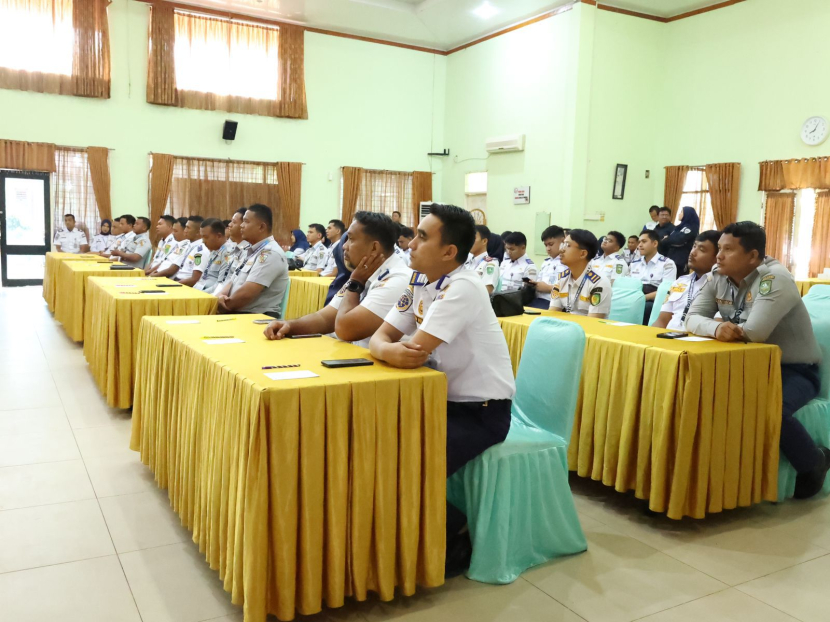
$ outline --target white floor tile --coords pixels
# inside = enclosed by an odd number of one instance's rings
[[[130,419],[129,411],[114,409],[107,406],[105,399],[99,392],[87,366],[67,368],[54,372],[55,381],[65,412],[72,428],[82,428],[106,425]]]
[[[140,462],[139,453],[128,450],[84,459],[84,462],[96,493],[99,498],[117,495],[130,494],[156,490],[158,488],[154,480],[154,476],[150,469]]]
[[[737,587],[737,589],[759,600],[804,622],[826,622],[830,617],[830,599],[828,595],[828,585],[830,585],[830,555],[828,555],[766,576]]]
[[[653,615],[642,618],[640,622],[689,622],[704,621],[733,622],[798,622],[798,620],[755,599],[734,589],[729,589]]]
[[[140,618],[117,557],[111,556],[0,575],[0,609],[3,621],[16,622],[142,622]]]
[[[62,407],[53,407],[7,411],[0,411],[0,435],[9,435],[35,433],[46,433],[70,431],[69,423]]]
[[[115,552],[109,533],[96,499],[62,504],[55,504],[0,512],[0,531],[2,542],[0,549],[0,573],[111,555]]]
[[[194,543],[185,543],[154,548],[120,555],[126,576],[144,622],[199,622],[239,611],[231,602],[230,596],[224,589],[217,573],[211,570]]]
[[[95,494],[84,464],[81,460],[69,461],[0,468],[0,510],[4,510],[95,498]]]
[[[139,455],[129,449],[132,423],[131,418],[124,418],[105,425],[86,428],[75,429],[74,434],[80,451],[83,458],[93,458],[118,453],[128,452],[132,455]]]
[[[0,435],[0,467],[72,460],[80,458],[80,456],[75,439],[71,430],[7,435]]]
[[[41,372],[48,372],[49,368],[47,360],[40,347],[39,343],[35,338],[34,342],[30,342],[23,346],[12,347],[4,346],[0,342],[0,375]]]
[[[46,371],[28,373],[13,373],[0,375],[0,410],[15,410],[50,407],[59,407],[63,405],[50,373]]]
[[[100,499],[100,505],[117,551],[122,553],[170,544],[191,541],[191,533],[182,525],[178,516],[170,506],[166,491],[156,489],[156,491],[110,497]]]

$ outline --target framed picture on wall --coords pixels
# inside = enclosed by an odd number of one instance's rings
[[[624,197],[625,186],[628,166],[625,164],[617,164],[615,173],[612,199],[622,200]]]

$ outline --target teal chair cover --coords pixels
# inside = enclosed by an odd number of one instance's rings
[[[474,554],[466,577],[485,583],[504,584],[514,582],[524,570],[556,557],[581,552],[587,549],[587,542],[579,522],[568,480],[567,451],[577,400],[585,342],[584,331],[579,325],[550,318],[540,318],[531,323],[516,380],[517,390],[513,403],[511,427],[505,442],[490,448],[448,479],[448,500],[467,515]]]
[[[645,308],[645,296],[640,289],[636,290],[623,288],[617,288],[612,291],[611,309],[608,318],[609,320],[621,322],[626,322],[634,324],[642,324]]]
[[[794,414],[795,418],[803,424],[814,441],[830,448],[830,374],[830,286],[813,286],[803,300],[810,315],[814,332],[822,353],[823,361],[820,367],[821,386],[819,396]],[[794,493],[796,472],[787,459],[781,454],[779,461],[778,500],[783,501],[792,497]],[[823,492],[830,493],[830,477],[825,482]]]
[[[281,320],[285,319],[285,314],[288,304],[291,285],[292,280],[289,276],[282,302],[280,306],[280,310],[277,318]]]
[[[642,291],[642,281],[636,278],[630,277],[619,277],[614,280],[612,287],[615,289],[628,289],[633,290]]]
[[[291,259],[295,256],[294,252],[289,250],[290,251],[284,251],[287,259]]]
[[[667,295],[671,287],[672,283],[671,281],[666,281],[661,283],[657,290],[648,324],[650,326],[654,324],[660,314],[660,310],[665,301]]]

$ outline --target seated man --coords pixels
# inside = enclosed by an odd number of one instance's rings
[[[318,270],[320,276],[329,277],[337,277],[337,267],[332,253],[337,249],[341,242],[341,239],[346,229],[345,224],[341,221],[337,219],[333,219],[329,223],[326,229],[326,237],[330,243],[322,270]]]
[[[247,250],[251,245],[242,238],[241,227],[245,213],[248,208],[242,207],[236,211],[226,227],[227,240],[222,250],[222,266],[217,281],[217,285],[213,291],[218,291],[227,281],[230,276],[243,261],[247,255]]]
[[[646,301],[643,324],[647,324],[651,314],[658,287],[663,282],[673,282],[677,276],[675,263],[658,252],[659,239],[658,234],[653,231],[646,231],[640,235],[640,243],[638,247],[641,257],[630,264],[630,276],[639,279],[643,284],[643,291]]]
[[[157,249],[149,266],[146,272],[149,274],[156,270],[169,256],[175,250],[177,243],[173,233],[173,227],[176,221],[174,217],[170,215],[164,215],[157,220],[156,229],[158,238]]]
[[[666,328],[672,331],[682,331],[692,303],[707,283],[706,277],[716,263],[716,258],[718,251],[718,242],[721,235],[719,231],[709,230],[698,235],[688,259],[688,263],[691,273],[680,277],[674,282],[661,308],[661,312],[652,326],[660,328]]]
[[[593,271],[606,277],[613,284],[616,278],[628,276],[629,272],[629,267],[620,251],[625,241],[624,235],[617,231],[610,231],[603,239],[601,246],[601,250],[602,254],[591,262],[590,267]]]
[[[627,243],[627,247],[622,253],[628,265],[630,266],[632,262],[640,257],[640,254],[638,249],[639,243],[639,238],[636,234],[628,237]]]
[[[356,213],[343,247],[345,264],[352,272],[349,281],[343,286],[326,307],[319,311],[294,320],[271,322],[264,334],[270,339],[281,339],[289,334],[298,335],[319,333],[324,334],[334,333],[337,338],[366,347],[370,338],[381,325],[386,315],[394,306],[412,279],[412,270],[393,252],[398,228],[389,217],[383,214],[361,211]]]
[[[124,264],[139,268],[144,267],[152,251],[152,243],[148,233],[151,223],[149,219],[145,217],[140,217],[136,219],[133,229],[135,236],[124,243],[120,250],[113,250],[110,256],[119,258]]]
[[[420,221],[416,236],[411,245],[411,267],[421,273],[405,291],[370,341],[370,351],[373,356],[395,367],[412,369],[426,364],[446,374],[448,386],[447,421],[447,477],[451,476],[473,458],[506,438],[511,423],[511,402],[515,392],[515,385],[505,337],[493,312],[485,286],[473,271],[462,269],[475,238],[475,223],[470,213],[456,206],[432,204],[429,215]],[[447,504],[447,577],[459,573],[468,566],[471,552],[465,517],[461,511]],[[406,334],[412,337],[407,341],[401,341]]]
[[[89,252],[89,243],[87,235],[81,230],[76,227],[76,221],[73,214],[66,214],[64,217],[65,228],[56,232],[54,243],[57,252],[79,254]]]
[[[522,287],[524,279],[536,282],[538,271],[536,265],[526,254],[527,238],[522,232],[512,232],[504,238],[506,253],[509,259],[503,262],[500,267],[501,273],[501,292],[519,291]]]
[[[190,245],[190,241],[185,237],[185,228],[187,223],[187,219],[183,217],[176,220],[173,226],[174,245],[172,250],[162,262],[150,272],[148,272],[148,276],[173,278],[177,273],[181,267],[187,256]]]
[[[190,243],[186,256],[182,263],[181,267],[175,275],[174,279],[187,286],[192,286],[196,284],[201,277],[201,273],[205,268],[205,263],[209,254],[206,249],[200,236],[201,226],[204,218],[197,215],[188,217],[185,229],[185,237]]]
[[[563,272],[567,269],[562,262],[560,257],[565,235],[564,229],[555,225],[546,228],[542,233],[541,238],[545,246],[548,256],[543,263],[537,281],[530,281],[536,287],[536,299],[529,305],[535,308],[544,309],[550,308],[551,300],[551,294],[553,287],[560,279]]]
[[[410,253],[409,244],[414,237],[414,231],[407,226],[401,225],[397,242],[397,248],[401,250],[402,258],[408,266],[410,262]]]
[[[491,233],[488,227],[484,225],[475,225],[475,240],[467,261],[464,265],[465,269],[474,270],[485,286],[489,294],[493,293],[498,283],[499,275],[499,266],[498,261],[487,254],[487,249]]]
[[[116,239],[109,251],[102,252],[101,255],[107,257],[111,257],[113,251],[122,249],[126,243],[130,241],[136,235],[133,229],[136,219],[131,215],[125,215],[118,218],[118,227],[121,233]]]
[[[550,310],[605,319],[610,311],[612,294],[611,283],[607,278],[592,271],[589,267],[589,259],[595,256],[599,244],[595,236],[589,231],[581,229],[571,229],[563,244],[561,259],[567,269],[562,274],[560,279],[552,288]]]
[[[780,448],[797,472],[795,497],[801,499],[812,497],[821,490],[830,465],[830,450],[815,443],[803,425],[792,415],[818,395],[820,387],[819,365],[822,355],[813,331],[810,317],[791,274],[777,260],[765,256],[766,234],[761,226],[745,221],[728,225],[720,238],[717,264],[706,278],[708,282],[692,304],[684,326],[689,332],[727,342],[749,342],[775,344],[781,349],[782,413]],[[723,320],[713,319],[718,310]]]
[[[218,283],[218,278],[223,265],[222,250],[226,242],[224,223],[217,218],[208,218],[201,223],[200,234],[203,244],[209,253],[199,279],[193,287],[198,290],[212,293]],[[204,263],[204,257],[201,262]]]
[[[319,274],[325,266],[328,256],[328,252],[322,241],[326,233],[326,229],[320,223],[314,223],[310,225],[306,235],[310,246],[300,258],[295,254],[295,258],[301,260],[303,270],[317,271]]]
[[[273,215],[271,208],[261,204],[255,204],[248,208],[243,219],[242,228],[243,238],[251,244],[244,261],[234,272],[228,282],[215,294],[219,300],[219,313],[262,313],[276,318],[280,313],[285,291],[288,285],[288,264],[284,252],[272,235]]]

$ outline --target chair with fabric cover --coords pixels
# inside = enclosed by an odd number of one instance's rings
[[[289,251],[284,251],[287,259],[292,259],[294,258],[295,254],[293,251],[287,250]]]
[[[821,386],[818,397],[796,412],[794,416],[803,424],[815,442],[830,448],[830,286],[814,286],[803,299],[811,319],[813,330],[822,353],[823,360],[820,369]],[[779,459],[778,500],[783,501],[793,497],[795,487],[796,471],[782,454]],[[824,483],[823,493],[830,493],[830,477]]]
[[[291,285],[292,279],[288,277],[288,280],[282,302],[280,306],[280,311],[277,319],[284,320],[288,304]]]
[[[654,300],[654,304],[649,318],[648,325],[652,326],[659,316],[661,308],[665,301],[673,282],[668,281],[664,281],[659,286]]]
[[[577,324],[551,318],[538,318],[530,325],[516,380],[517,390],[512,406],[510,431],[504,442],[489,449],[463,467],[447,481],[448,501],[466,513],[474,552],[466,577],[486,583],[503,584],[514,582],[525,569],[557,557],[587,550],[587,542],[580,524],[568,480],[567,451],[576,407],[586,338],[583,329]],[[560,365],[566,359],[569,365]]]
[[[609,320],[634,324],[642,324],[645,308],[645,295],[640,291],[622,288],[624,289],[613,289],[612,294],[611,308],[608,318]]]
[[[613,281],[612,287],[615,289],[629,289],[633,290],[642,291],[642,281],[639,279],[631,277],[619,277]]]

